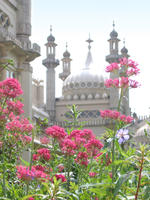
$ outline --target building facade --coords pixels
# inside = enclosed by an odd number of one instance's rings
[[[16,78],[20,81],[24,94],[23,94],[25,114],[28,117],[32,117],[32,68],[30,64],[36,57],[40,56],[40,47],[36,43],[32,44],[30,40],[31,32],[31,0],[1,0],[0,3],[0,62],[1,66],[6,63],[8,59],[12,59],[15,65],[11,66],[8,66],[8,68],[2,71],[0,75],[0,80],[4,80],[8,77],[12,77]]]
[[[64,121],[71,121],[68,107],[76,104],[81,112],[82,110],[77,127],[84,123],[84,127],[92,129],[96,135],[100,135],[104,130],[104,126],[109,126],[110,124],[109,120],[105,120],[100,117],[100,110],[109,109],[117,109],[117,107],[119,96],[119,90],[112,88],[106,88],[104,84],[105,79],[106,78],[94,71],[91,48],[92,39],[90,38],[86,41],[88,44],[88,52],[85,65],[78,73],[74,74],[71,73],[71,56],[66,45],[66,50],[63,54],[62,63],[62,73],[59,74],[59,78],[63,81],[62,92],[62,97],[56,99],[55,92],[57,88],[56,81],[55,68],[59,65],[59,61],[56,57],[56,51],[57,45],[55,41],[55,38],[52,34],[52,27],[50,30],[50,34],[47,39],[46,48],[46,58],[42,61],[47,70],[46,75],[46,103],[44,106],[44,98],[42,81],[32,80],[32,69],[30,62],[40,55],[40,47],[36,44],[32,44],[30,40],[31,32],[31,0],[0,0],[0,65],[6,63],[8,59],[12,59],[14,61],[14,65],[4,69],[0,75],[0,80],[4,80],[8,77],[15,77],[20,81],[24,94],[23,94],[25,114],[28,117],[32,118],[47,117],[50,124],[56,124],[65,127],[69,124]],[[106,56],[107,63],[118,62],[121,57],[129,57],[128,51],[124,46],[119,53],[119,43],[118,34],[115,29],[113,24],[113,29],[110,34],[109,45],[109,55]],[[130,115],[129,100],[129,93],[128,91],[121,107],[123,114]],[[116,74],[110,72],[110,78],[117,78]]]
[[[49,116],[49,124],[56,124],[65,127],[73,119],[71,119],[68,107],[71,107],[73,104],[76,105],[81,112],[77,126],[79,126],[84,123],[84,127],[92,129],[96,135],[100,135],[104,130],[104,126],[110,127],[110,120],[105,120],[100,117],[100,110],[109,109],[117,109],[119,97],[119,89],[111,88],[106,88],[104,84],[106,78],[104,77],[96,71],[94,71],[91,49],[91,43],[94,41],[90,38],[86,41],[88,44],[88,52],[85,64],[81,70],[75,74],[71,74],[71,57],[66,45],[66,50],[63,54],[62,63],[62,73],[59,74],[59,78],[63,81],[62,91],[62,95],[59,99],[55,97],[55,90],[57,89],[55,73],[55,68],[59,65],[59,61],[55,58],[56,52],[56,47],[55,38],[52,34],[52,28],[50,31],[50,36],[48,36],[46,46],[46,59],[43,60],[43,65],[47,68],[46,77],[46,99],[45,112],[47,112]],[[109,45],[109,55],[106,56],[106,60],[108,63],[119,62],[119,59],[123,57],[129,57],[128,51],[124,46],[119,53],[119,44],[118,33],[116,32],[113,23],[113,29],[110,34]],[[129,94],[127,91],[126,97],[121,106],[121,112],[126,115],[130,115],[129,100]],[[110,78],[115,78],[118,76],[112,72],[110,74]]]

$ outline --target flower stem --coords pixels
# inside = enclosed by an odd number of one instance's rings
[[[5,171],[6,173],[5,164],[5,135],[3,135],[3,139],[2,150],[2,156],[3,170],[3,192],[5,198],[6,193],[5,180]]]
[[[141,176],[143,168],[144,158],[144,149],[142,152],[142,158],[140,162],[141,164],[140,163],[140,168],[139,175],[137,188],[135,196],[135,200],[139,199],[138,198],[138,195],[141,184]]]

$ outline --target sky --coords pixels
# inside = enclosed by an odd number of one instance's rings
[[[56,69],[56,98],[61,96],[62,81],[58,77],[62,70],[62,64],[61,60],[63,56],[63,53],[66,49],[66,41],[68,44],[68,50],[71,54],[72,61],[71,66],[71,71],[72,73],[83,68],[84,66],[88,50],[87,48],[88,44],[84,41],[88,39],[90,32],[91,39],[95,40],[93,41],[91,50],[93,59],[93,64],[97,72],[105,76],[109,76],[105,72],[105,67],[109,64],[105,61],[105,57],[109,54],[109,44],[107,41],[110,37],[109,35],[113,28],[112,25],[114,19],[115,25],[115,29],[118,33],[118,38],[121,40],[119,44],[119,49],[123,48],[123,41],[125,38],[125,44],[131,59],[136,61],[139,65],[140,73],[136,79],[140,82],[141,86],[137,89],[132,89],[130,92],[130,106],[132,112],[136,112],[139,116],[150,115],[150,65],[149,61],[150,55],[150,0],[125,0],[127,1],[119,0],[32,0],[32,34],[31,39],[33,43],[35,42],[39,44],[41,48],[41,56],[31,63],[33,70],[33,77],[42,80],[46,81],[46,70],[41,61],[46,58],[46,50],[45,43],[47,42],[47,38],[50,34],[50,25],[52,25],[52,33],[55,37],[55,41],[58,45],[56,48],[56,58],[60,60],[60,64]]]

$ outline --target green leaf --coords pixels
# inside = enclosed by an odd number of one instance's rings
[[[122,175],[121,175],[118,180],[116,184],[116,186],[114,190],[114,195],[115,197],[118,193],[123,183],[127,181],[127,180],[130,176],[130,173]]]
[[[128,154],[127,156],[126,154],[122,149],[119,144],[117,140],[115,142],[116,146],[119,151],[121,155],[127,158],[128,158]]]

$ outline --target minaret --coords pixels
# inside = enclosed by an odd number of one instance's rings
[[[119,62],[119,60],[121,57],[118,53],[119,46],[118,46],[120,39],[116,38],[118,37],[118,34],[115,30],[115,25],[113,21],[113,30],[110,34],[110,39],[108,40],[110,48],[110,54],[106,56],[106,60],[108,63]]]
[[[58,64],[59,66],[59,60],[55,59],[55,49],[57,45],[55,42],[55,39],[53,35],[52,34],[52,27],[50,27],[50,34],[47,39],[47,43],[45,44],[46,48],[46,54],[47,58],[42,61],[43,65],[47,68],[46,77],[46,109],[49,114],[49,121],[51,122],[55,121],[55,66],[56,68]]]
[[[59,74],[59,78],[63,81],[69,76],[71,72],[70,71],[71,63],[72,59],[70,58],[70,54],[67,49],[68,46],[66,42],[66,50],[63,54],[62,62],[63,68],[63,72]]]
[[[124,95],[122,101],[122,113],[126,115],[130,115],[129,99],[129,89],[127,88],[128,89],[124,89]],[[130,57],[128,54],[128,50],[125,46],[125,38],[123,42],[124,46],[121,50],[121,57],[124,58],[125,57],[126,58]],[[123,74],[123,76],[126,76],[126,74]],[[120,74],[121,76],[121,71]]]
[[[120,40],[118,38],[118,34],[115,30],[115,25],[113,21],[113,30],[110,34],[110,39],[108,40],[110,48],[110,54],[106,56],[106,60],[108,63],[112,63],[117,62],[118,64],[120,57],[121,59],[121,55],[118,54],[118,50],[119,46],[118,45]],[[115,110],[116,110],[118,106],[119,96],[119,89],[115,88],[110,88],[110,109]],[[110,78],[113,79],[120,77],[118,76],[120,75],[113,72],[110,73]]]

